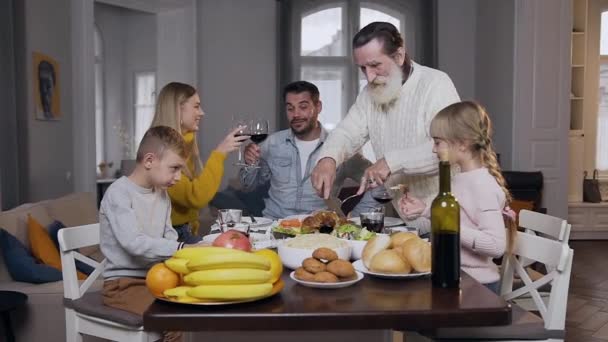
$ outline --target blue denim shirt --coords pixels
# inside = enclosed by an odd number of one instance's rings
[[[310,175],[315,166],[321,148],[328,134],[326,130],[322,128],[319,143],[311,154],[307,162],[305,174],[302,174],[300,155],[295,141],[295,137],[291,129],[280,131],[271,135],[260,145],[261,151],[261,157],[259,161],[260,168],[241,168],[240,173],[240,179],[245,190],[251,190],[270,181],[269,197],[265,199],[265,208],[262,215],[275,219],[283,218],[290,215],[307,214],[315,210],[323,209],[327,207],[324,200],[318,196],[311,183]],[[351,178],[357,182],[361,179],[366,167],[370,166],[371,162],[359,155],[346,162],[338,168],[332,193],[337,194],[342,184],[346,178]],[[368,191],[352,212],[352,216],[356,216],[361,212],[367,211],[378,205]]]

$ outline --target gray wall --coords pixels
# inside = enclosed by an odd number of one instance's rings
[[[478,1],[477,11],[476,48],[476,59],[475,90],[476,98],[487,108],[495,128],[494,141],[497,152],[500,153],[502,168],[508,170],[513,166],[513,154],[512,149],[513,135],[514,59],[514,41],[515,9],[514,0],[489,1]]]
[[[495,127],[494,144],[501,158],[501,164],[504,169],[512,169],[513,114],[514,36],[514,0],[438,0],[438,67],[450,75],[462,99],[474,99],[481,102],[487,108]]]
[[[73,191],[72,175],[73,169],[73,154],[71,88],[71,61],[70,0],[60,0],[51,2],[43,0],[26,0],[17,2],[16,17],[17,104],[20,177],[20,201],[33,201],[60,196]],[[39,121],[34,118],[32,55],[34,51],[46,54],[54,58],[59,64],[58,80],[61,94],[61,121]]]
[[[13,42],[13,0],[0,1],[0,76],[0,105],[2,109],[0,115],[0,210],[11,208],[18,204],[19,198],[19,176],[17,145],[17,119],[15,97],[15,64]]]
[[[117,127],[121,122],[128,131],[132,132],[134,125],[134,93],[134,73],[140,71],[155,71],[157,63],[156,56],[157,49],[156,36],[156,19],[154,15],[104,4],[96,3],[94,12],[96,24],[102,35],[104,51],[105,97],[105,128],[106,160],[114,162],[114,170],[119,167],[120,163],[124,156],[122,142],[118,134]]]
[[[157,89],[160,90],[163,86],[172,81],[176,81],[196,85],[197,81],[198,60],[197,55],[197,18],[196,5],[195,0],[193,0],[188,7],[159,13],[157,16],[157,33],[158,37],[157,50]]]
[[[438,42],[438,67],[449,74],[457,89],[459,94],[462,99],[474,99],[476,94],[476,53],[477,39],[476,35],[477,21],[477,0],[439,0],[437,8],[438,22],[437,36]]]
[[[276,0],[257,0],[255,6],[251,6],[249,0],[232,0],[220,1],[206,0],[198,2],[198,54],[199,58],[198,87],[201,96],[203,109],[206,114],[202,121],[198,136],[201,147],[202,156],[204,160],[230,130],[232,115],[243,113],[265,117],[270,121],[271,131],[277,127],[277,96],[276,91],[277,71],[276,49],[277,39],[276,23],[278,6]],[[225,163],[224,185],[237,174],[237,170],[232,164],[235,160],[236,152]]]

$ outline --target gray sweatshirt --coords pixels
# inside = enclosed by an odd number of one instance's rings
[[[148,270],[153,264],[168,258],[182,245],[177,242],[178,235],[171,225],[171,203],[166,190],[143,188],[134,183],[128,178],[123,176],[112,184],[105,193],[100,208],[100,247],[102,252],[107,259],[107,264],[103,274],[104,279],[122,277],[145,277]]]

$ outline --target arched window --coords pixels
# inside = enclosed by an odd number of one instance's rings
[[[288,27],[290,31],[286,45],[290,47],[288,71],[283,83],[298,80],[304,80],[314,83],[319,89],[323,107],[319,120],[327,130],[332,130],[339,123],[355,100],[357,95],[367,83],[365,77],[355,66],[352,60],[351,40],[360,28],[374,21],[386,21],[395,25],[405,37],[407,51],[414,59],[428,65],[423,59],[431,55],[423,50],[427,45],[432,46],[432,33],[428,33],[428,42],[423,46],[419,45],[420,36],[425,30],[421,29],[423,20],[432,21],[423,15],[428,7],[423,0],[381,0],[370,2],[351,0],[330,2],[321,0],[295,1],[285,0],[289,3],[287,16],[291,18]],[[371,160],[376,160],[368,145],[364,150],[364,155]]]
[[[103,41],[99,28],[95,24],[94,31],[94,60],[95,58],[94,66],[95,96],[95,127],[96,149],[96,162],[98,166],[105,159],[105,132],[104,93],[103,47]]]

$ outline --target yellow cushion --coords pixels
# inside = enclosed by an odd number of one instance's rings
[[[62,271],[61,258],[59,252],[49,235],[46,229],[35,219],[30,215],[28,215],[27,223],[28,229],[28,238],[32,255],[38,260],[44,264],[55,268]],[[85,279],[88,277],[84,274],[78,271],[78,279]]]

